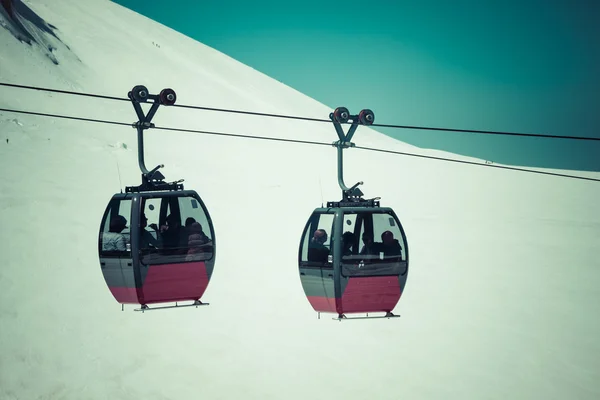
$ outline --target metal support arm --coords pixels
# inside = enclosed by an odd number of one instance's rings
[[[157,102],[154,103],[147,115],[145,115],[139,103],[132,99],[132,103],[138,117],[140,120],[132,125],[137,129],[138,149],[138,163],[143,175],[147,177],[151,180],[154,173],[161,167],[160,165],[154,168],[152,174],[145,165],[144,154],[144,144],[143,131],[146,129],[153,128],[154,124],[151,121],[160,104]]]
[[[127,187],[126,192],[136,192],[154,190],[182,190],[184,186],[179,183],[184,180],[180,180],[170,183],[164,182],[165,177],[158,169],[165,167],[161,163],[149,171],[145,164],[144,153],[144,139],[143,134],[146,129],[154,128],[155,125],[151,122],[160,105],[174,105],[176,97],[175,92],[171,89],[163,89],[159,95],[151,95],[145,86],[137,85],[128,94],[138,118],[138,121],[131,125],[137,129],[138,151],[138,162],[142,175],[142,185],[135,187]],[[153,102],[151,107],[147,114],[144,114],[140,102],[146,102],[151,99]]]
[[[374,114],[369,110],[362,110],[360,114],[356,115],[350,115],[347,109],[340,107],[330,114],[330,118],[334,124],[339,140],[331,144],[337,148],[338,158],[338,183],[342,191],[342,201],[344,202],[356,200],[360,201],[363,195],[362,191],[357,187],[363,184],[362,180],[351,187],[347,187],[343,178],[343,149],[356,146],[351,141],[351,140],[359,124],[370,125],[374,119]],[[344,132],[340,124],[349,120],[353,121],[347,133]]]

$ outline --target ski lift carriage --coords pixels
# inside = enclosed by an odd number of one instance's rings
[[[351,139],[359,124],[372,125],[375,116],[371,110],[363,110],[357,115],[350,115],[348,109],[339,106],[330,116],[339,138],[333,145],[338,152],[338,182],[342,192],[342,200],[328,202],[326,207],[316,208],[308,219],[301,237],[298,256],[300,280],[306,296],[313,309],[319,313],[337,313],[340,321],[348,318],[346,314],[366,313],[366,317],[353,317],[349,319],[364,318],[386,318],[399,317],[392,313],[402,294],[407,280],[409,259],[407,238],[400,221],[392,208],[380,206],[379,198],[363,199],[363,194],[358,187],[362,181],[349,188],[343,182],[343,149],[354,146]],[[353,120],[346,135],[340,124]],[[385,312],[383,316],[368,316],[376,312]]]
[[[114,194],[106,207],[100,226],[98,249],[101,268],[106,284],[117,302],[123,304],[138,304],[142,306],[135,311],[143,311],[160,308],[209,305],[200,301],[212,276],[216,254],[215,232],[209,212],[197,192],[193,190],[185,190],[181,180],[166,183],[160,170],[162,164],[149,171],[145,166],[143,144],[143,130],[154,127],[151,121],[160,105],[169,106],[175,104],[177,94],[171,89],[163,89],[159,95],[151,95],[145,86],[137,85],[128,94],[139,119],[134,125],[138,134],[138,158],[141,171],[142,184],[138,186],[127,186],[124,193]],[[140,104],[151,100],[153,105],[145,116]],[[175,302],[175,306],[151,307],[147,304]],[[192,304],[180,305],[180,301],[192,301]]]

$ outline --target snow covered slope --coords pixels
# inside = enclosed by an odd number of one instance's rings
[[[0,331],[0,398],[15,399],[178,399],[191,397],[207,399],[405,398],[416,399],[461,398],[496,399],[567,398],[590,399],[600,397],[600,325],[597,318],[600,242],[599,183],[351,149],[345,151],[345,180],[349,184],[362,180],[366,197],[382,196],[382,205],[394,207],[408,235],[412,260],[406,290],[395,311],[402,318],[338,322],[316,316],[305,297],[299,279],[296,260],[300,236],[307,218],[323,201],[340,199],[334,147],[155,130],[146,132],[146,165],[165,164],[164,173],[169,180],[184,178],[186,188],[198,190],[210,211],[218,237],[218,256],[213,278],[204,297],[210,307],[138,313],[127,307],[123,313],[104,283],[97,256],[98,229],[104,208],[113,193],[140,182],[135,130],[130,127],[43,117],[0,111]],[[144,84],[154,93],[168,86],[177,91],[178,103],[324,118],[339,104],[324,105],[200,43],[106,0],[25,1],[25,5],[52,30],[21,22],[38,39],[30,44],[17,38],[7,12],[0,15],[0,82],[82,91],[124,98],[135,84]],[[325,142],[338,140],[330,124],[175,108],[161,107],[153,121],[159,126]],[[130,123],[137,119],[129,103],[0,86],[0,107]],[[362,126],[353,138],[356,145],[423,154],[438,155],[394,140]],[[37,43],[53,43],[50,59],[47,48]],[[376,120],[394,121],[375,111]]]

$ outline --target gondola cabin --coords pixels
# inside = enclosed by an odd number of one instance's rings
[[[303,231],[298,257],[301,283],[308,300],[315,311],[338,314],[340,318],[352,313],[384,312],[389,316],[397,304],[403,292],[406,283],[408,270],[408,246],[403,228],[393,209],[379,206],[379,202],[375,201],[373,207],[357,206],[340,207],[338,202],[329,202],[327,208],[318,208],[314,210]]]
[[[110,201],[103,215],[98,243],[101,269],[106,283],[116,301],[122,304],[146,304],[191,300],[198,302],[206,290],[212,274],[215,260],[215,247],[213,226],[207,210],[197,193],[191,189],[179,191],[167,191],[115,194]]]
[[[207,305],[199,300],[206,290],[214,268],[216,247],[214,229],[209,213],[196,191],[184,189],[182,181],[168,182],[159,170],[162,164],[150,170],[145,167],[143,131],[154,126],[151,121],[160,105],[171,106],[175,104],[177,94],[171,89],[165,88],[157,95],[150,94],[144,85],[136,85],[128,94],[139,120],[132,125],[138,132],[138,160],[142,175],[142,185],[126,187],[125,193],[114,194],[108,204],[101,221],[98,242],[98,249],[101,269],[106,283],[116,301],[122,304],[141,304],[141,311],[149,309],[148,304],[156,303],[175,302],[191,300],[194,306]],[[152,106],[146,115],[140,104],[150,102]]]
[[[359,125],[373,125],[374,113],[367,108],[352,116],[346,107],[338,107],[329,116],[336,130],[339,140],[333,143],[338,155],[338,183],[342,191],[342,201],[329,201],[326,208],[315,208],[304,229],[299,248],[298,260],[301,283],[308,300],[316,312],[338,313],[338,321],[347,318],[345,314],[364,313],[375,312],[385,312],[385,318],[396,317],[392,312],[403,292],[408,275],[408,246],[405,232],[393,209],[380,206],[379,197],[365,200],[362,192],[358,187],[362,181],[350,187],[346,186],[343,179],[343,150],[354,146],[351,140]],[[347,133],[342,129],[342,124],[352,121]]]

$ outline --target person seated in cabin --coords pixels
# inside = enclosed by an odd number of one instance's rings
[[[208,258],[210,258],[210,254],[201,254],[203,253],[211,251],[210,244],[208,247],[207,244],[211,241],[206,234],[204,234],[201,224],[197,222],[192,222],[189,227],[188,246],[186,261],[198,260]]]
[[[189,241],[189,236],[194,234],[198,234],[197,226],[194,224],[198,224],[200,227],[200,231],[203,238],[206,242],[210,242],[211,240],[203,231],[201,224],[194,219],[196,218],[191,217],[187,217],[185,223],[185,229]]]
[[[192,224],[198,222],[192,217],[188,217],[187,219],[186,217],[185,226],[184,224],[187,234],[188,232],[188,236],[190,233],[191,235],[190,228]]]
[[[187,251],[187,244],[188,236],[181,224],[178,217],[173,214],[169,214],[166,219],[166,224],[160,227],[160,232],[163,244],[163,248],[169,248],[174,250],[169,251],[170,254],[185,254]]]
[[[159,241],[155,238],[151,232],[146,229],[148,225],[148,218],[142,212],[140,223],[141,232],[140,237],[140,249],[159,248],[160,246]],[[156,224],[151,224],[150,226],[156,233],[158,230]]]
[[[352,249],[355,239],[355,235],[354,233],[350,231],[346,231],[342,236],[342,255],[345,256],[349,256],[353,254]]]
[[[323,229],[317,229],[314,233],[308,247],[308,261],[318,262],[322,262],[324,263],[328,261],[328,256],[330,252],[328,248],[324,244],[328,238],[327,232]]]
[[[121,233],[127,227],[127,222],[126,218],[120,215],[117,215],[110,219],[109,232],[103,233],[102,244],[102,251],[127,251],[127,241],[125,235]]]
[[[381,250],[384,254],[385,260],[389,259],[392,261],[402,261],[402,248],[398,240],[394,238],[394,234],[389,230],[382,233],[381,237],[382,239]]]
[[[361,255],[365,255],[370,256],[379,254],[379,248],[382,243],[377,243],[373,241],[373,235],[365,231],[362,235],[363,247],[360,252]]]

